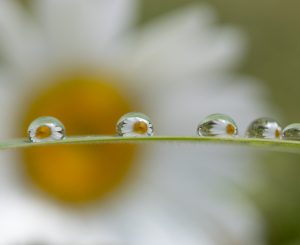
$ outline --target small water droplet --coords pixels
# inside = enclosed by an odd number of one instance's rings
[[[45,142],[59,140],[63,139],[65,136],[65,128],[63,124],[57,119],[53,117],[48,116],[46,117],[40,117],[36,119],[29,125],[28,130],[28,136],[30,141],[33,142]]]
[[[282,134],[282,130],[280,125],[274,120],[270,118],[259,118],[255,120],[249,125],[249,126],[246,132],[246,136],[250,138],[257,138],[276,139],[280,139]]]
[[[300,123],[294,123],[289,125],[283,129],[283,138],[287,140],[300,140]]]
[[[131,112],[126,114],[121,117],[117,123],[117,134],[120,136],[152,136],[153,134],[153,126],[149,117],[142,113],[135,112]]]
[[[197,132],[199,136],[234,136],[238,135],[238,129],[236,124],[232,118],[226,115],[222,114],[213,114],[208,116],[203,120],[201,121],[199,125],[198,124]]]

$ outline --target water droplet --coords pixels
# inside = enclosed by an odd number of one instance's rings
[[[238,129],[236,124],[232,118],[226,115],[222,114],[214,114],[210,115],[200,122],[199,126],[198,124],[197,132],[199,136],[234,136],[238,135]]]
[[[36,119],[29,125],[28,130],[28,136],[30,141],[33,142],[45,142],[59,140],[63,139],[65,136],[65,128],[63,124],[57,119],[53,117],[47,117],[49,116],[45,117],[40,117]]]
[[[126,114],[121,117],[117,123],[117,134],[120,136],[152,136],[153,134],[153,126],[149,117],[142,113],[132,112]]]
[[[254,120],[249,126],[246,133],[246,136],[250,138],[258,138],[275,139],[279,139],[281,138],[282,130],[280,125],[274,120],[270,118],[261,118]]]
[[[283,138],[287,140],[300,140],[300,123],[294,123],[289,125],[283,129]]]

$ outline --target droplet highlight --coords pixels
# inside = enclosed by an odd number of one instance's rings
[[[283,135],[283,139],[288,140],[295,140],[299,141],[300,139],[300,123],[294,123],[289,125],[284,128],[282,133]]]
[[[197,134],[200,136],[225,136],[223,137],[232,136],[237,136],[238,134],[238,128],[235,122],[232,118],[227,115],[223,114],[214,114],[207,116],[205,119],[200,122],[197,128]]]
[[[132,112],[124,115],[118,120],[116,129],[119,136],[126,136],[130,137],[131,136],[135,137],[140,136],[152,136],[154,132],[152,123],[149,117],[142,113]]]
[[[259,118],[255,120],[248,126],[247,132],[246,130],[246,137],[252,138],[256,138],[275,139],[280,139],[282,135],[282,129],[278,122],[273,119],[269,118]]]
[[[65,136],[65,128],[63,124],[57,119],[53,117],[48,116],[46,117],[40,117],[36,119],[29,125],[28,130],[28,137],[31,142],[47,142],[52,141],[61,140],[66,137]]]

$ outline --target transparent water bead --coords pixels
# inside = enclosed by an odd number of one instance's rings
[[[280,125],[274,120],[270,118],[259,118],[255,120],[249,125],[249,126],[246,133],[246,136],[250,138],[257,138],[276,139],[280,139],[282,134],[282,130]]]
[[[117,123],[117,134],[120,136],[152,136],[153,134],[153,126],[149,117],[142,113],[132,112],[126,114],[121,117]]]
[[[289,125],[283,129],[283,138],[287,140],[300,140],[300,123],[294,123]]]
[[[238,129],[236,124],[232,118],[226,115],[222,114],[213,114],[208,116],[203,120],[201,121],[199,125],[198,124],[197,132],[199,136],[234,136],[238,135]]]
[[[46,117],[40,117],[36,119],[29,125],[28,130],[28,136],[30,141],[33,142],[45,142],[59,140],[63,139],[65,136],[65,128],[63,124],[57,119],[53,117],[48,116]]]

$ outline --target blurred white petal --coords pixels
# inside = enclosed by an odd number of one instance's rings
[[[123,34],[130,29],[135,18],[136,0],[102,0],[98,1],[72,0],[48,0],[42,1],[36,0],[33,5],[36,14],[39,18],[51,49],[49,55],[53,56],[53,63],[59,62],[69,66],[81,64],[81,63],[90,62],[89,59],[98,57],[107,51],[107,46],[111,45],[113,49],[118,38]]]
[[[37,29],[33,24],[28,14],[23,11],[21,7],[16,1],[6,0],[2,0],[0,3],[0,43],[2,47],[1,53],[4,59],[12,69],[15,77],[26,79],[33,70],[39,71],[40,67],[44,62],[44,49],[40,40],[41,36],[38,36]]]
[[[192,76],[201,74],[202,75],[221,72],[236,65],[240,58],[244,43],[240,32],[235,29],[227,27],[216,27],[213,21],[214,15],[211,9],[192,5],[157,19],[149,24],[140,32],[134,38],[136,39],[132,43],[132,48],[128,51],[130,56],[130,62],[126,61],[125,67],[135,74],[136,77],[147,77],[154,83],[159,81],[172,82],[190,78]]]

